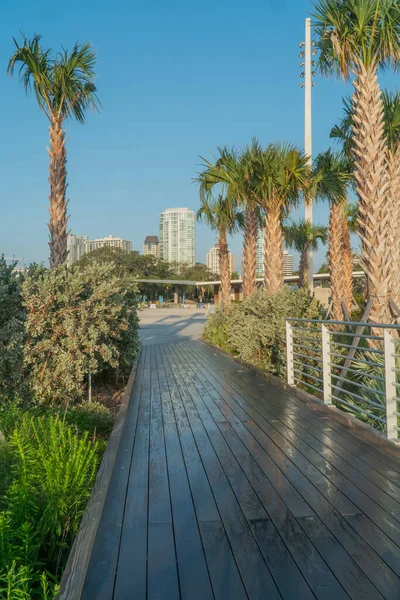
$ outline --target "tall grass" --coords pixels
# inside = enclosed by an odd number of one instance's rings
[[[90,438],[88,431],[79,434],[76,427],[67,423],[59,416],[32,417],[27,412],[15,419],[16,424],[3,443],[11,475],[3,497],[0,513],[0,599],[15,600],[32,597],[47,600],[55,596],[57,588],[55,582],[63,569],[71,543],[75,536],[96,475],[99,459],[98,442]]]

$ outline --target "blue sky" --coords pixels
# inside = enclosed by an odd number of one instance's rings
[[[158,234],[158,214],[168,207],[185,206],[197,210],[199,192],[192,180],[200,164],[199,155],[210,156],[219,145],[245,146],[254,135],[264,144],[282,139],[303,146],[303,92],[300,88],[299,43],[304,38],[304,20],[312,9],[310,0],[169,0],[113,0],[71,0],[67,3],[56,3],[52,0],[21,1],[3,0],[0,27],[0,156],[1,186],[0,253],[25,257],[25,262],[48,260],[47,206],[48,202],[47,162],[48,125],[33,96],[26,96],[17,79],[10,79],[6,73],[8,60],[13,51],[12,37],[23,31],[28,37],[41,32],[44,45],[57,49],[61,46],[71,48],[75,41],[90,41],[98,54],[97,79],[98,93],[103,105],[102,114],[89,114],[85,127],[72,122],[67,123],[68,136],[69,224],[73,233],[88,235],[93,238],[111,234],[132,240],[134,249],[141,249],[144,236]],[[330,145],[329,130],[341,114],[341,95],[352,92],[343,83],[318,77],[313,94],[314,152],[322,151]],[[198,225],[196,259],[202,262],[215,236],[204,226]],[[314,220],[326,223],[327,207],[317,206]],[[231,239],[231,249],[239,256],[241,251],[241,237]],[[317,267],[324,258],[324,249],[316,259]],[[387,76],[387,80],[393,85],[395,76]]]

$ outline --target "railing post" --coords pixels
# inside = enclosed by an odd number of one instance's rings
[[[322,367],[323,375],[322,373],[323,385],[323,398],[324,404],[328,405],[332,405],[331,394],[331,372],[329,363],[330,361],[329,353],[330,345],[330,334],[328,328],[324,325],[322,325]]]
[[[288,321],[286,321],[286,345],[287,367],[287,383],[292,386],[294,385],[294,376],[293,353],[293,329],[291,323]]]
[[[387,439],[398,441],[397,418],[396,414],[397,410],[397,398],[396,387],[395,356],[394,358],[395,348],[394,339],[390,334],[389,329],[384,329],[384,351],[385,373],[385,388],[386,410],[386,421]]]

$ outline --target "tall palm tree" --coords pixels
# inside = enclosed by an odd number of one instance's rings
[[[384,116],[384,129],[387,146],[386,159],[388,183],[388,192],[385,205],[387,232],[385,249],[386,255],[386,262],[390,265],[389,276],[388,292],[398,306],[400,302],[400,204],[399,200],[400,196],[400,93],[383,90],[382,97]],[[353,132],[353,112],[351,98],[344,98],[344,113],[342,119],[332,130],[330,136],[341,143],[345,153],[349,154],[353,151],[355,143]]]
[[[390,317],[387,299],[390,282],[390,265],[386,259],[387,214],[385,207],[389,186],[386,162],[386,148],[383,103],[378,78],[378,69],[397,64],[400,59],[400,13],[398,0],[318,0],[315,7],[316,32],[320,51],[319,64],[322,71],[329,75],[338,74],[347,79],[355,74],[353,99],[354,119],[354,152],[356,187],[359,207],[359,230],[362,246],[362,257],[366,274],[368,295],[373,301],[370,317],[372,321],[387,321]]]
[[[329,242],[328,251],[328,260],[330,276],[331,292],[333,306],[332,315],[335,320],[343,320],[342,300],[346,301],[346,306],[351,313],[352,295],[352,287],[349,292],[348,269],[348,263],[346,259],[346,277],[344,273],[344,261],[345,249],[344,236],[346,227],[344,218],[347,201],[347,189],[352,178],[351,167],[347,158],[342,154],[329,150],[318,155],[314,162],[313,184],[314,188],[314,195],[330,203],[328,235]],[[347,253],[349,250],[348,245],[350,241],[349,236],[346,240]],[[352,281],[352,265],[350,265],[350,281]]]
[[[246,149],[241,155],[234,148],[219,147],[213,161],[201,157],[204,168],[195,179],[200,185],[201,194],[206,199],[217,190],[226,198],[238,203],[244,211],[244,227],[242,264],[243,282],[243,293],[244,297],[251,295],[256,285],[256,244],[260,218],[258,206],[254,199],[254,194],[252,188],[254,176],[250,150]]]
[[[308,221],[302,220],[298,223],[293,222],[289,225],[283,225],[283,233],[286,246],[300,252],[299,281],[299,287],[307,287],[308,283],[308,277],[309,263],[308,259],[310,251],[317,251],[321,241],[324,245],[328,240],[327,231],[327,227],[322,225],[313,225]]]
[[[343,206],[342,217],[342,280],[343,298],[348,314],[351,315],[353,304],[353,254],[350,233],[357,233],[357,225],[358,213],[357,206],[346,201]]]
[[[219,260],[221,284],[221,303],[224,309],[230,304],[231,273],[230,268],[229,251],[227,239],[227,235],[235,233],[242,224],[242,216],[235,201],[221,195],[215,199],[207,195],[201,194],[201,205],[197,213],[197,220],[204,221],[214,230],[218,232]]]
[[[31,40],[24,37],[22,46],[14,39],[16,50],[8,63],[8,72],[12,77],[17,63],[21,64],[19,71],[21,83],[27,92],[33,87],[38,104],[50,122],[49,174],[50,192],[49,220],[50,242],[50,267],[54,267],[65,262],[67,258],[67,201],[66,196],[67,182],[65,136],[64,122],[68,118],[74,118],[81,123],[85,122],[86,111],[91,108],[97,110],[100,106],[94,82],[96,58],[94,52],[89,44],[75,45],[70,53],[64,50],[54,57],[50,50],[46,50],[40,45],[41,36],[37,35]]]
[[[264,283],[267,293],[274,294],[282,287],[284,279],[283,274],[283,242],[282,219],[286,216],[289,209],[298,203],[301,194],[309,190],[311,172],[306,155],[294,146],[283,144],[271,144],[264,151],[259,144],[253,146],[252,151],[255,164],[254,175],[254,182],[255,196],[265,214],[264,247]]]

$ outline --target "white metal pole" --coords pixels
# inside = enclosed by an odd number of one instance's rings
[[[287,366],[287,383],[292,386],[294,385],[294,376],[293,353],[293,331],[291,323],[288,321],[286,321],[286,344]]]
[[[304,74],[305,106],[305,152],[309,159],[310,167],[312,164],[312,52],[311,29],[311,19],[306,17],[305,24],[305,40],[304,53],[305,57]],[[308,257],[308,287],[311,293],[313,290],[313,252],[309,250]],[[313,220],[313,215],[312,198],[306,196],[305,201],[305,220],[312,224]]]
[[[328,405],[332,405],[331,392],[331,371],[329,363],[330,363],[330,333],[328,329],[325,325],[322,325],[322,350],[323,388],[323,398],[324,404]]]
[[[385,373],[385,387],[387,439],[398,441],[397,418],[397,403],[395,361],[395,347],[394,340],[389,331],[390,330],[384,329],[384,351]]]

